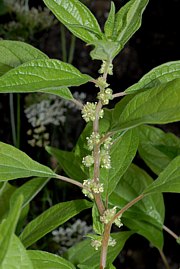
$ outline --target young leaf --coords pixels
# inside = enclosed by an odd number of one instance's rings
[[[85,169],[83,169],[82,161],[79,157],[75,155],[73,151],[71,152],[61,150],[51,147],[47,146],[46,148],[47,152],[51,154],[53,156],[58,160],[59,164],[68,176],[78,181],[82,181],[81,182],[86,179],[87,179],[88,175],[88,171],[86,174]]]
[[[3,269],[26,269],[24,268],[31,269],[35,269],[29,257],[28,256],[27,252],[23,245],[19,239],[19,238],[14,235],[13,236],[13,237],[7,253],[5,258],[0,268]]]
[[[89,239],[88,239],[79,243],[72,247],[66,252],[64,256],[71,262],[76,266],[78,266],[78,268],[84,268],[97,269],[99,265],[100,250],[96,250],[92,247]],[[111,234],[111,237],[116,240],[116,245],[113,247],[109,247],[108,250],[107,263],[112,263],[124,246],[124,245],[127,240],[133,233],[133,232],[126,231],[126,232],[115,233]]]
[[[5,181],[14,179],[27,177],[34,176],[48,177],[52,177],[56,175],[51,169],[33,160],[27,155],[23,152],[16,148],[10,145],[0,142],[0,181]]]
[[[15,201],[14,199],[14,203],[11,208],[9,212],[8,217],[1,222],[0,227],[0,266],[2,266],[2,264],[10,246],[11,246],[12,242],[12,237],[15,231],[16,226],[20,215],[22,203],[23,201],[23,197],[21,194]]]
[[[91,80],[91,77],[82,73],[70,64],[64,63],[58,60],[44,59],[36,59],[38,60],[33,60],[25,63],[11,70],[2,76],[0,78],[0,93],[17,92],[36,92],[38,91],[52,93],[52,95],[54,90],[56,95],[58,89],[60,97],[67,99],[73,99],[72,95],[66,86],[78,86],[87,82]]]
[[[37,251],[32,250],[28,250],[27,253],[35,269],[75,269],[75,267],[73,264],[61,257],[44,251],[40,251],[36,250]]]
[[[121,115],[119,115],[118,106],[114,110],[114,120],[112,124],[112,128],[117,131],[137,127],[135,126],[141,125],[146,123],[153,124],[161,124],[166,123],[175,122],[180,120],[180,79],[176,79],[174,80],[160,85],[147,91],[140,93],[133,98],[126,106],[124,110]]]
[[[78,0],[62,0],[58,1],[54,0],[43,0],[46,5],[54,14],[58,19],[61,22],[76,36],[81,39],[87,43],[91,43],[93,41],[101,38],[102,34],[98,23],[96,19],[89,9],[83,4]]]
[[[103,40],[98,40],[93,42],[90,44],[96,47],[90,52],[91,59],[92,58],[94,60],[101,60],[110,61],[114,58],[119,47],[119,43],[118,42]]]
[[[20,236],[20,238],[24,245],[27,247],[31,245],[48,233],[50,232],[68,220],[82,211],[86,209],[91,207],[92,205],[91,203],[85,200],[73,200],[75,201],[64,202],[53,206],[44,212],[35,219],[28,224],[23,231]]]
[[[113,34],[114,29],[115,15],[115,6],[113,2],[111,2],[111,6],[109,14],[104,26],[104,28],[105,36],[109,39],[111,39]]]
[[[156,192],[169,192],[180,193],[180,156],[178,156],[172,160],[167,167],[159,176],[155,181],[144,190],[144,194],[148,194]]]
[[[139,141],[137,133],[135,129],[131,130],[130,130],[116,139],[110,150],[111,162],[111,169],[107,170],[106,168],[101,169],[101,182],[103,182],[104,186],[104,194],[106,195],[110,195],[116,187],[116,186],[125,172],[128,168],[132,161],[135,156],[138,147],[138,143]]]
[[[112,40],[120,42],[119,43],[119,48],[122,49],[127,42],[131,37],[139,28],[141,24],[142,14],[144,10],[148,3],[148,0],[131,0],[124,6],[118,11],[115,17],[114,30],[112,38]]]
[[[134,231],[145,237],[155,246],[162,249],[163,243],[163,237],[162,228],[164,220],[164,216],[165,210],[163,200],[163,196],[158,194],[154,194],[149,196],[145,197],[133,206],[126,211],[122,216],[122,222],[128,227]],[[132,164],[124,175],[120,182],[116,187],[116,188],[109,198],[109,203],[117,206],[120,208],[124,207],[127,203],[131,201],[140,195],[146,187],[150,185],[154,181],[145,171]]]
[[[141,90],[145,90],[159,85],[173,80],[173,79],[180,78],[180,61],[171,61],[173,62],[168,62],[156,67],[142,77],[139,81],[139,82],[133,85],[125,90],[126,93],[129,94],[135,93]]]
[[[138,127],[138,133],[140,138],[139,140],[139,144],[138,151],[141,157],[144,161],[151,169],[157,175],[165,169],[172,159],[179,155],[180,155],[180,139],[173,134],[171,133],[166,133],[161,130],[161,129],[150,126],[142,126]]]
[[[14,202],[14,201],[18,195],[23,194],[24,198],[22,208],[26,206],[42,189],[49,181],[51,179],[41,178],[35,178],[25,183],[16,190],[13,194],[10,201],[12,205]]]
[[[30,45],[20,41],[4,40],[0,40],[0,76],[2,75],[11,69],[12,69],[28,61],[35,59],[48,59],[48,56],[44,54],[44,53]]]

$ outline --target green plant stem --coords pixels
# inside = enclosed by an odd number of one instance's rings
[[[93,151],[94,161],[94,178],[93,178],[96,183],[100,182],[99,181],[100,171],[100,145],[98,144],[96,144]],[[96,108],[96,117],[93,123],[93,132],[97,134],[99,133],[99,113],[102,107],[102,105],[100,101],[99,101]],[[99,211],[100,215],[104,215],[103,214],[105,210],[105,207],[102,200],[100,193],[93,193],[94,197],[97,207]]]
[[[69,63],[71,64],[73,60],[75,48],[75,44],[76,38],[73,34],[71,37],[71,41],[69,53],[68,62]]]
[[[142,194],[140,195],[131,201],[127,204],[119,211],[118,211],[111,221],[112,224],[116,219],[117,218],[120,216],[127,210],[136,203],[140,200],[144,198],[144,196],[146,195]]]
[[[178,238],[178,234],[177,236],[172,230],[167,227],[168,226],[163,225],[163,229],[173,237],[174,239],[178,240],[179,236]]]
[[[56,175],[55,178],[57,178],[61,180],[72,184],[77,186],[81,188],[85,188],[82,183],[79,182],[70,178],[64,176],[58,175]]]
[[[20,94],[17,94],[17,130],[16,135],[17,139],[16,142],[16,147],[19,148],[20,148],[20,137],[21,121],[20,114],[21,114],[20,99]]]
[[[62,52],[62,60],[65,62],[67,62],[67,57],[66,44],[65,29],[64,25],[62,23],[60,26],[61,38]]]
[[[10,117],[11,125],[12,135],[13,143],[15,146],[17,141],[16,132],[15,122],[14,111],[14,102],[13,93],[10,93],[9,95],[9,99],[10,113]]]
[[[112,95],[113,99],[118,97],[125,96],[127,94],[124,92],[120,92]]]
[[[100,269],[104,269],[106,266],[107,253],[108,249],[108,243],[109,241],[111,228],[112,224],[110,223],[109,223],[104,226],[104,230],[102,242],[101,252],[100,263]]]
[[[165,269],[170,269],[170,266],[169,265],[166,257],[161,249],[158,249],[163,262],[165,267]]]

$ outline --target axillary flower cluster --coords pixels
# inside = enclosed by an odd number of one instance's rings
[[[90,136],[86,138],[87,140],[87,145],[88,149],[91,153],[83,158],[82,162],[85,166],[89,168],[94,165],[95,160],[94,159],[94,148],[99,144],[100,168],[111,169],[110,148],[113,142],[111,137],[106,138],[99,134],[97,130],[92,132]],[[109,84],[106,82],[106,78],[104,76],[100,76],[96,81],[96,85],[100,90],[98,93],[97,98],[99,101],[99,103],[96,102],[94,103],[87,102],[83,107],[82,112],[82,116],[85,121],[88,122],[92,121],[93,122],[98,119],[103,118],[104,112],[102,108],[103,105],[107,105],[113,97],[113,91],[109,88]],[[90,198],[93,199],[93,193],[101,193],[104,191],[103,184],[99,182],[99,178],[94,179],[89,179],[85,180],[83,184],[84,186],[83,193]],[[105,72],[108,74],[112,74],[112,64],[103,61],[101,68],[99,71],[100,74],[104,74]],[[101,104],[100,109],[97,109],[97,105],[100,103]]]
[[[90,168],[94,165],[94,170],[96,169],[97,153],[98,151],[98,168],[111,169],[111,163],[110,150],[112,143],[112,137],[99,133],[98,122],[100,118],[103,118],[104,112],[102,108],[105,105],[109,104],[109,101],[113,99],[113,94],[112,89],[109,88],[109,85],[106,81],[107,74],[112,75],[112,64],[105,61],[103,61],[101,68],[98,72],[103,75],[99,77],[96,81],[96,86],[100,89],[97,95],[98,103],[93,103],[87,102],[84,106],[82,110],[82,118],[87,122],[93,121],[93,131],[88,138],[86,136],[87,143],[87,147],[91,154],[84,156],[82,162],[86,167]],[[96,178],[84,180],[83,185],[84,186],[83,191],[84,194],[92,200],[96,194],[100,194],[104,192],[104,188],[103,184],[97,175],[96,174]],[[105,225],[111,223],[116,214],[116,207],[105,210],[103,215],[100,216],[99,221]],[[94,235],[90,237],[92,241],[91,245],[97,250],[102,244],[102,235]],[[122,225],[121,220],[121,215],[112,222],[119,227],[123,226]],[[115,240],[110,237],[109,240],[108,245],[113,247],[116,243]]]

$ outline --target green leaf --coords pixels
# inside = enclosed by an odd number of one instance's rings
[[[91,58],[94,60],[105,60],[110,61],[114,58],[119,47],[119,43],[117,42],[102,40],[98,40],[93,42],[90,44],[95,46],[95,47],[90,53]]]
[[[138,150],[141,157],[144,161],[151,169],[157,175],[164,170],[172,159],[179,155],[180,155],[180,139],[173,134],[171,133],[166,133],[161,130],[161,129],[150,126],[142,126],[138,127],[138,133],[140,138]]]
[[[159,85],[173,80],[177,78],[180,78],[180,61],[171,61],[173,62],[168,62],[156,67],[142,77],[139,81],[139,82],[126,89],[125,91],[127,94],[131,94],[137,92],[141,90],[146,90]]]
[[[113,34],[114,29],[115,15],[115,6],[113,2],[111,2],[111,6],[109,14],[104,26],[104,28],[105,36],[109,39],[111,39]]]
[[[180,156],[178,156],[172,160],[164,171],[160,173],[159,177],[150,185],[144,190],[144,194],[147,194],[157,192],[169,192],[180,193]]]
[[[0,269],[26,269],[24,268],[31,269],[35,269],[29,257],[28,256],[27,252],[20,240],[14,234],[6,256],[1,266],[0,265]]]
[[[112,40],[114,41],[118,41],[120,50],[121,50],[134,33],[138,30],[141,25],[142,14],[144,10],[148,3],[148,0],[131,0],[124,6],[119,10],[115,16],[114,29],[113,35],[112,36]]]
[[[20,178],[28,177],[32,176],[51,177],[55,177],[56,175],[51,169],[33,160],[27,155],[23,152],[16,148],[10,145],[0,142],[0,181],[5,181]]]
[[[1,266],[5,258],[9,248],[11,246],[12,242],[12,237],[14,233],[21,211],[21,208],[23,200],[23,196],[22,195],[18,197],[17,200],[14,200],[14,203],[10,209],[9,213],[7,218],[2,221],[0,225],[0,266]]]
[[[25,183],[16,190],[13,194],[11,198],[11,204],[13,204],[15,199],[21,194],[23,194],[24,198],[22,207],[25,207],[42,189],[49,181],[51,179],[41,178],[35,178]]]
[[[67,175],[72,178],[78,181],[82,181],[81,182],[86,179],[87,179],[88,173],[85,173],[85,171],[83,168],[82,161],[78,156],[73,153],[75,152],[70,152],[61,150],[51,147],[47,146],[46,149],[48,153],[49,153],[57,159],[60,165]]]
[[[46,5],[54,14],[58,19],[61,22],[76,36],[86,42],[89,43],[100,38],[101,38],[102,34],[98,23],[95,17],[94,16],[87,7],[78,0],[59,0],[61,1],[53,0],[43,0]]]
[[[79,243],[72,247],[66,252],[64,256],[71,262],[76,266],[78,266],[78,268],[87,268],[84,266],[86,266],[91,269],[95,269],[99,268],[99,266],[100,250],[96,250],[92,247],[89,239],[88,239]],[[128,231],[129,232],[125,232],[115,233],[111,234],[111,237],[116,240],[117,244],[113,247],[108,247],[107,263],[112,263],[124,246],[124,245],[127,240],[133,233]]]
[[[116,186],[121,179],[123,175],[128,168],[132,161],[135,156],[138,146],[139,139],[137,134],[136,129],[133,129],[123,134],[115,140],[112,146],[110,151],[111,161],[111,166],[112,166],[110,170],[103,168],[101,170],[101,174],[100,178],[104,185],[104,194],[106,195],[110,195],[116,187]]]
[[[1,204],[0,209],[0,223],[3,217],[5,218],[7,213],[8,213],[9,209],[9,204],[10,198],[16,189],[15,187],[11,185],[7,182],[2,182],[2,185],[0,189],[0,206]]]
[[[101,235],[102,235],[104,230],[104,226],[102,222],[100,220],[99,214],[96,204],[94,203],[92,210],[93,225],[93,229],[96,234]]]
[[[163,196],[159,194],[153,194],[145,197],[126,211],[122,216],[122,222],[129,228],[141,235],[145,237],[155,246],[162,249],[163,243],[163,237],[162,228],[164,220],[164,214],[165,210],[163,200]],[[131,165],[119,183],[114,191],[109,198],[109,203],[114,206],[115,205],[121,209],[128,203],[140,195],[144,190],[148,186],[154,181],[145,171],[134,165]]]
[[[112,128],[115,131],[123,130],[136,127],[136,126],[141,125],[146,123],[153,124],[161,124],[179,121],[180,119],[180,79],[176,79],[174,80],[160,85],[147,91],[137,94],[126,106],[124,110],[120,116],[119,114],[118,107],[119,106],[115,107]]]
[[[36,59],[38,60],[33,60],[25,63],[11,70],[2,76],[0,78],[0,93],[17,92],[38,92],[36,91],[44,92],[53,93],[54,90],[56,95],[58,89],[59,94],[62,98],[69,99],[74,99],[67,87],[70,86],[78,86],[87,82],[92,79],[90,76],[83,74],[78,70],[70,64],[64,63],[58,60],[44,59]]]
[[[92,205],[91,203],[85,200],[73,200],[75,201],[64,202],[53,206],[44,212],[39,216],[28,224],[25,228],[20,236],[21,239],[24,245],[27,247],[31,245],[38,240],[48,233],[50,232],[68,220],[82,211],[86,209],[91,207]]]
[[[20,41],[4,40],[0,40],[0,76],[2,75],[11,69],[12,69],[28,61],[35,59],[48,59],[48,56],[44,54],[44,53],[30,45]]]
[[[27,253],[29,257],[32,262],[35,269],[75,269],[75,267],[73,264],[61,257],[44,251],[38,251],[28,250]]]

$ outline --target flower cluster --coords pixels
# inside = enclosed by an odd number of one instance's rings
[[[93,103],[87,102],[83,107],[82,111],[82,115],[83,119],[87,122],[92,121],[94,121],[96,117],[96,109],[97,103]],[[104,112],[102,108],[99,113],[99,118],[102,118],[104,114]]]
[[[101,217],[100,215],[100,221],[105,224],[107,224],[112,221],[112,220],[114,217],[116,213],[116,206],[110,209],[107,209]],[[121,215],[119,216],[115,219],[114,224],[119,227],[119,228],[123,226],[122,222],[121,221]]]
[[[113,92],[112,89],[108,88],[104,89],[101,89],[97,96],[98,99],[102,101],[100,102],[104,105],[105,105],[109,104],[109,100],[112,100],[113,97],[112,96]]]
[[[93,236],[96,238],[92,238],[91,241],[91,246],[97,250],[101,247],[102,243],[102,237],[100,236]],[[108,246],[110,246],[114,247],[116,244],[116,240],[111,237],[110,237],[108,242]]]
[[[100,134],[98,133],[92,132],[91,136],[86,138],[87,140],[88,149],[91,150],[93,150],[94,146],[100,142]]]
[[[108,62],[103,60],[102,63],[100,70],[99,68],[99,73],[102,74],[106,72],[106,67],[107,69],[107,74],[112,75],[113,75],[113,64],[111,63],[106,63]]]
[[[95,182],[94,180],[90,179],[86,180],[84,180],[83,185],[84,187],[82,191],[83,191],[84,195],[90,198],[91,199],[93,199],[93,193],[102,193],[104,191],[103,184],[99,182]]]

